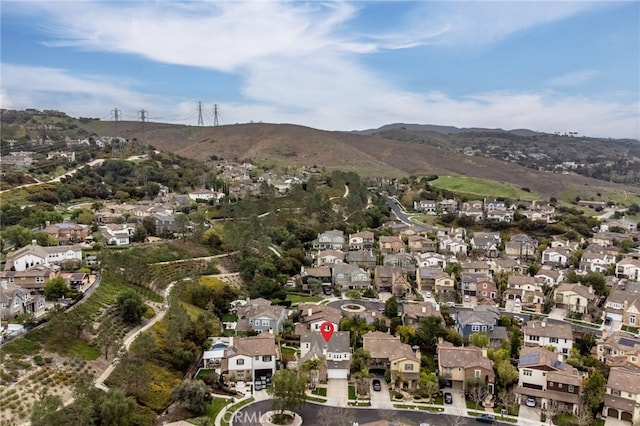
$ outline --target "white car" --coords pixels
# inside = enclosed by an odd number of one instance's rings
[[[431,298],[432,297],[432,293],[429,291],[428,290],[425,294],[426,299],[427,298]]]
[[[536,405],[536,401],[534,397],[527,397],[526,402],[526,406],[531,407],[535,407]]]

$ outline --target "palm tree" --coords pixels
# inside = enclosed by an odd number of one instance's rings
[[[319,379],[319,370],[324,367],[325,363],[324,358],[319,358],[314,356],[314,357],[307,360],[303,362],[302,367],[302,371],[308,372],[307,379],[313,389],[318,383]]]
[[[351,339],[351,344],[354,349],[357,348],[362,347],[362,335],[366,333],[371,330],[371,326],[367,322],[365,318],[358,315],[344,317],[340,323],[339,328],[340,331],[349,331]]]
[[[351,372],[355,374],[360,373],[365,373],[368,377],[368,370],[367,366],[368,362],[371,358],[371,356],[369,352],[362,348],[354,350],[352,357],[351,364]]]

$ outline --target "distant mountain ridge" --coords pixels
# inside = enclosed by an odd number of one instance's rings
[[[498,128],[481,128],[477,127],[467,128],[460,128],[453,126],[449,126],[426,124],[393,123],[393,124],[384,125],[376,129],[369,129],[358,131],[353,131],[356,133],[369,135],[384,131],[396,129],[404,129],[412,131],[427,132],[432,132],[444,134],[453,134],[474,132],[481,133],[506,133],[523,136],[547,135],[550,133],[539,132],[527,129],[518,129],[506,130]]]

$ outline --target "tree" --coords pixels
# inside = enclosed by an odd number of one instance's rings
[[[367,364],[371,357],[370,353],[366,350],[362,348],[357,348],[353,353],[351,363],[351,372],[354,373],[362,371],[368,372]]]
[[[70,288],[62,277],[55,277],[55,278],[48,280],[44,288],[44,295],[47,300],[57,300],[68,294],[70,290]]]
[[[321,293],[323,287],[322,283],[323,282],[318,279],[314,278],[309,278],[307,283],[310,291],[313,295],[317,295]]]
[[[274,411],[279,411],[281,416],[285,410],[294,411],[302,407],[305,402],[305,380],[295,370],[277,370],[272,377],[272,383],[271,387],[267,388],[267,393],[272,397],[272,407]]]
[[[397,297],[393,296],[386,300],[384,310],[384,315],[389,318],[396,318],[398,315],[398,306]]]
[[[131,426],[138,423],[134,421],[136,414],[137,403],[133,397],[128,396],[120,389],[115,388],[110,390],[102,399],[98,408],[101,424],[117,426]]]
[[[172,390],[172,397],[175,402],[179,402],[182,406],[194,415],[199,415],[203,414],[207,406],[211,401],[211,394],[207,385],[202,380],[186,380]]]
[[[362,346],[362,335],[366,333],[371,330],[370,326],[367,322],[365,318],[358,315],[344,317],[340,322],[339,327],[339,331],[350,331],[351,345],[354,349]]]
[[[503,359],[496,363],[495,367],[498,384],[502,389],[507,389],[518,380],[518,369],[512,365],[509,359]]]
[[[105,316],[101,321],[98,328],[97,342],[104,354],[105,359],[106,361],[112,348],[115,353],[121,345],[121,339],[114,327],[113,322],[110,316]]]
[[[606,380],[599,370],[593,369],[590,373],[588,378],[584,380],[583,386],[585,402],[594,416],[598,413],[604,399],[604,395],[606,390]]]
[[[420,375],[419,384],[419,394],[421,397],[429,399],[431,401],[432,399],[437,393],[439,389],[437,378],[434,373],[428,374],[424,371],[421,371]]]
[[[34,403],[30,417],[31,425],[36,426],[47,426],[55,424],[65,424],[63,413],[59,410],[62,405],[61,399],[55,395],[47,395],[46,392],[40,394],[39,400]]]
[[[484,400],[487,395],[488,391],[488,387],[483,378],[468,378],[465,383],[466,393],[469,398],[475,403],[477,412],[478,407]]]
[[[139,323],[146,309],[143,301],[141,295],[132,289],[127,289],[117,298],[117,306],[123,320],[127,323],[135,325]]]
[[[308,374],[308,381],[314,388],[318,383],[319,379],[318,375],[319,371],[324,365],[325,362],[324,359],[314,357],[307,360],[302,364],[302,371],[307,372]]]
[[[469,342],[473,345],[480,348],[484,348],[488,347],[489,343],[489,336],[487,332],[481,332],[479,333],[474,333],[469,336]]]

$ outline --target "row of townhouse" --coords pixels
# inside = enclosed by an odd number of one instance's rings
[[[478,221],[483,220],[506,222],[513,221],[515,211],[532,220],[538,220],[550,223],[555,217],[555,207],[539,201],[531,202],[518,202],[518,205],[513,204],[508,206],[504,200],[492,199],[485,199],[481,200],[477,200],[459,203],[455,200],[449,199],[438,201],[429,199],[414,201],[413,205],[413,209],[428,215],[438,215],[450,213],[455,213],[473,218]]]

